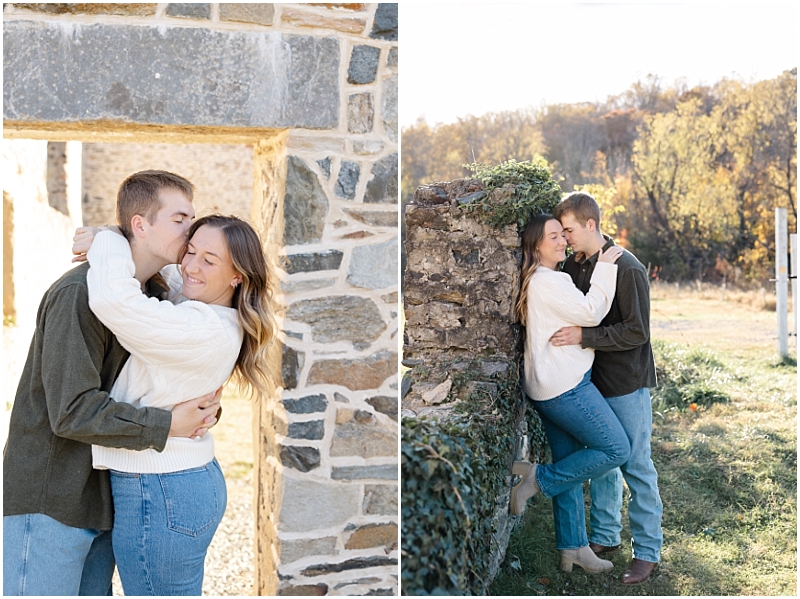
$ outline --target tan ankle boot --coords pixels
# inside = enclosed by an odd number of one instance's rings
[[[522,475],[522,480],[513,488],[511,493],[510,510],[513,515],[519,515],[524,511],[525,503],[530,498],[540,491],[538,484],[535,477],[537,465],[524,461],[518,461],[513,463],[512,474],[518,475]]]
[[[588,572],[595,573],[610,571],[614,567],[612,562],[598,558],[588,545],[577,549],[561,550],[560,555],[560,563],[559,570],[567,572],[571,572],[574,565],[578,565]]]

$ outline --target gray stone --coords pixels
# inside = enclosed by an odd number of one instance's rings
[[[331,474],[332,480],[355,480],[372,479],[397,480],[397,465],[376,465],[374,466],[356,466],[334,467]]]
[[[391,485],[373,485],[367,484],[364,488],[364,499],[362,505],[362,513],[365,515],[396,515],[398,506],[399,490],[397,486]]]
[[[352,50],[350,62],[348,70],[348,83],[353,84],[365,84],[374,82],[377,74],[380,52],[380,48],[366,45],[355,45]]]
[[[317,160],[317,164],[319,165],[321,170],[327,179],[330,179],[331,171],[331,157],[326,157],[325,159]]]
[[[396,426],[391,429],[387,429],[377,424],[368,422],[363,424],[354,420],[335,425],[330,453],[331,457],[358,456],[366,459],[376,457],[389,457],[397,455],[397,437]]]
[[[350,402],[349,398],[348,398],[342,394],[335,391],[334,395],[334,399],[338,402],[344,403],[348,403]]]
[[[336,555],[337,537],[327,537],[308,539],[284,540],[280,540],[280,551],[281,563],[290,563],[304,557],[327,555]]]
[[[383,83],[382,102],[382,118],[385,131],[390,140],[396,142],[398,138],[398,79],[396,75],[384,79]]]
[[[4,21],[3,115],[5,126],[47,122],[82,123],[96,121],[131,124],[217,126],[240,128],[284,128],[337,129],[339,118],[339,41],[335,37],[295,36],[274,32],[217,31],[198,27],[153,27],[71,22],[69,27],[45,21]]]
[[[388,54],[387,61],[387,68],[398,68],[398,47],[395,46],[391,48]]]
[[[291,294],[300,293],[308,291],[320,289],[332,286],[336,283],[336,279],[332,278],[325,278],[321,279],[317,279],[296,281],[288,281],[282,280],[280,283],[281,291],[286,294]]]
[[[314,420],[316,421],[298,422],[293,422],[289,423],[287,436],[294,439],[315,440],[321,440],[324,436],[324,420]]]
[[[282,362],[281,371],[283,388],[289,390],[297,387],[300,371],[303,366],[305,358],[305,354],[294,349],[286,345],[282,345]]]
[[[289,306],[286,315],[288,319],[309,324],[312,328],[313,339],[318,342],[329,343],[345,340],[353,342],[374,341],[387,328],[375,303],[368,299],[356,296],[333,296],[295,302]]]
[[[326,215],[328,211],[328,201],[316,175],[300,158],[289,156],[287,162],[286,186],[284,200],[284,244],[288,245],[314,243],[321,240]]]
[[[377,396],[366,399],[366,402],[376,410],[388,416],[394,420],[398,420],[398,401],[396,396]]]
[[[284,330],[283,332],[290,338],[301,340],[303,339],[303,334],[301,333],[296,332],[288,330]]]
[[[166,10],[166,15],[170,16],[197,19],[210,19],[211,13],[211,4],[195,3],[168,3]]]
[[[219,16],[221,21],[230,21],[250,23],[265,25],[272,25],[274,16],[274,5],[270,3],[219,3]]]
[[[377,583],[381,581],[381,579],[376,577],[370,577],[366,578],[363,578],[352,581],[343,582],[336,585],[333,588],[337,590],[349,586],[368,584],[373,584]]]
[[[356,94],[350,95],[348,99],[348,132],[357,134],[368,133],[372,131],[374,120],[374,113],[373,98],[370,92]]]
[[[385,211],[368,211],[350,210],[346,209],[343,211],[356,220],[365,224],[381,227],[398,227],[398,217],[397,212],[393,211],[389,212]]]
[[[284,479],[282,505],[291,509],[281,509],[279,515],[279,530],[286,533],[305,532],[337,526],[343,527],[358,509],[362,499],[361,490],[358,485],[313,482],[286,476]]]
[[[334,192],[337,197],[348,199],[354,199],[360,174],[360,167],[358,163],[345,160],[341,164]]]
[[[398,40],[398,7],[397,3],[380,3],[376,12],[373,27],[369,37],[376,39],[382,39],[392,41]]]
[[[364,200],[365,203],[385,203],[396,204],[398,200],[398,154],[394,153],[373,163],[371,170],[373,177],[367,184]]]
[[[353,152],[358,155],[363,155],[365,156],[378,154],[384,150],[384,143],[379,140],[373,140],[369,139],[361,140],[357,139],[352,141]]]
[[[277,596],[325,596],[328,594],[329,586],[325,582],[312,585],[295,585],[281,586],[277,592]]]
[[[304,447],[285,445],[281,447],[280,457],[282,465],[288,467],[296,469],[302,472],[308,472],[320,466],[320,453],[319,449],[312,447]]]
[[[347,282],[354,286],[369,289],[380,289],[397,284],[398,258],[397,236],[380,244],[355,247],[352,252],[348,273]]]
[[[283,404],[287,411],[291,413],[300,414],[323,412],[326,410],[328,403],[326,396],[322,393],[317,395],[311,395],[296,399],[284,399]]]
[[[13,9],[23,9],[35,12],[42,12],[50,14],[78,14],[134,16],[150,16],[155,14],[158,5],[154,3],[80,3],[13,3]],[[9,5],[4,3],[4,7]]]
[[[295,254],[289,255],[284,258],[285,269],[288,274],[292,274],[300,272],[311,272],[327,270],[337,270],[341,264],[343,253],[337,250],[328,250],[323,252],[303,254]]]
[[[335,573],[355,569],[362,569],[375,567],[396,566],[398,562],[396,558],[380,557],[360,557],[347,560],[341,563],[321,564],[310,566],[301,571],[302,576],[316,576]]]

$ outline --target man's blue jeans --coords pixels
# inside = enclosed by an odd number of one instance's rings
[[[663,507],[658,490],[657,475],[651,456],[652,409],[649,389],[642,388],[628,395],[605,398],[623,426],[631,445],[630,459],[621,466],[591,480],[590,541],[607,547],[620,544],[622,495],[622,476],[630,491],[628,510],[633,546],[633,557],[644,561],[658,563],[663,540],[661,522]]]
[[[3,596],[53,596],[77,595],[92,596],[111,595],[111,584],[114,567],[111,532],[70,527],[44,514],[3,516]]]
[[[209,545],[226,509],[227,497],[225,482],[216,458],[204,466],[166,474],[140,474],[111,471],[111,481],[115,510],[113,545],[123,589],[126,595],[154,596],[201,595],[204,572],[204,561]]]
[[[557,550],[574,549],[588,545],[583,497],[582,482],[598,476],[626,462],[629,458],[630,446],[624,430],[616,416],[590,379],[591,371],[588,371],[581,382],[574,388],[553,399],[532,402],[542,420],[552,453],[554,463],[539,465],[536,472],[536,479],[543,494],[553,500],[553,507]]]

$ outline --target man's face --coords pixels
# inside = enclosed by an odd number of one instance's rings
[[[590,227],[589,223],[594,221],[587,221],[586,225],[580,224],[573,213],[566,213],[561,216],[560,221],[564,231],[564,235],[567,242],[575,253],[587,253],[587,249],[590,245],[595,236],[594,227]]]
[[[153,256],[163,260],[165,264],[177,263],[179,253],[186,239],[186,234],[195,215],[191,201],[179,190],[171,188],[164,188],[159,191],[159,198],[161,206],[152,224],[145,220],[143,224],[146,228],[146,247]]]

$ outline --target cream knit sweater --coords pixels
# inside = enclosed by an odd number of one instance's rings
[[[594,359],[594,349],[573,345],[556,347],[549,342],[550,337],[563,326],[577,326],[588,327],[597,326],[608,312],[615,294],[617,265],[598,262],[591,277],[591,287],[586,296],[576,287],[569,275],[540,265],[529,281],[527,311],[526,340],[524,359],[525,377],[525,390],[528,396],[535,400],[546,400],[554,398],[575,387],[591,367]]]
[[[114,232],[101,232],[96,236],[88,253],[90,268],[87,275],[90,308],[131,354],[109,394],[115,400],[132,404],[169,410],[178,403],[213,392],[225,382],[232,372],[242,344],[243,335],[236,309],[188,300],[179,295],[181,280],[175,265],[168,267],[162,272],[170,286],[170,301],[160,301],[142,294],[139,282],[134,278],[135,269],[128,241]],[[134,473],[166,473],[202,466],[214,458],[214,445],[211,433],[196,439],[169,437],[162,453],[150,448],[140,451],[92,445],[93,466],[98,469],[110,469]]]

